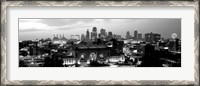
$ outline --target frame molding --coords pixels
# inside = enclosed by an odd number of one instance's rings
[[[9,85],[62,85],[111,85],[195,85],[199,85],[199,2],[200,1],[197,0],[193,1],[2,1],[1,4],[1,84],[2,86]],[[141,80],[143,81],[137,80],[89,80],[41,80],[30,80],[32,81],[24,80],[13,80],[15,81],[6,80],[6,45],[7,47],[6,40],[6,23],[7,25],[6,18],[6,10],[7,6],[194,6],[195,12],[195,23],[194,21],[195,29],[195,45],[194,43],[195,48],[194,53],[195,51],[195,68],[194,66],[195,72],[195,81],[177,80],[151,80]]]

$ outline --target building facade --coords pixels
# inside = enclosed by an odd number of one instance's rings
[[[134,32],[134,40],[138,40],[138,33],[136,29]]]
[[[60,33],[60,37],[58,37],[58,33],[56,37],[54,33],[53,42],[53,44],[66,44],[68,40],[64,37],[64,33],[62,37]]]
[[[110,41],[113,37],[113,35],[111,31],[109,33],[108,31],[107,41]]]
[[[85,43],[86,39],[84,34],[83,33],[81,36],[81,41],[84,41]]]
[[[142,34],[140,33],[138,33],[138,37],[137,35],[138,40],[142,40]]]
[[[106,41],[107,36],[106,31],[106,30],[102,28],[100,31],[99,38],[103,40],[104,41]]]
[[[126,34],[126,39],[131,39],[133,37],[131,36],[129,31],[127,31]]]
[[[156,33],[154,33],[150,32],[152,33],[146,33],[145,36],[145,42],[152,43],[156,43],[161,39],[161,35]]]
[[[96,62],[102,64],[102,63],[106,63],[110,54],[110,50],[104,45],[89,45],[91,46],[83,45],[79,45],[75,50],[76,56],[76,60],[78,64],[87,63],[87,64],[91,64],[92,62]]]
[[[94,27],[92,29],[91,35],[91,39],[92,41],[96,41],[97,39],[97,29],[98,28]]]
[[[90,40],[90,33],[88,29],[87,28],[86,35],[86,42],[89,42]]]

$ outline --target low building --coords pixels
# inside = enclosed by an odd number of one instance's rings
[[[75,66],[76,62],[75,57],[74,58],[73,54],[69,53],[71,52],[69,49],[69,51],[65,53],[61,52],[57,52],[52,54],[52,60],[53,58],[52,62],[53,60],[52,65],[57,67],[64,66],[64,67],[67,66]]]
[[[108,62],[113,63],[123,63],[125,61],[125,57],[122,55],[120,56],[110,56],[108,60]]]
[[[18,60],[23,61],[24,67],[43,67],[44,63],[44,58],[38,58],[34,56],[35,57],[31,56],[25,56],[27,57],[23,57]]]
[[[63,63],[62,62],[63,66],[74,66],[76,63],[76,61],[74,57],[72,56],[64,56],[66,57],[62,57]]]

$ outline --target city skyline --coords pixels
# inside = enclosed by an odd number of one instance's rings
[[[32,40],[46,38],[53,38],[54,33],[55,34],[64,34],[66,38],[70,39],[70,35],[80,35],[80,37],[83,33],[86,37],[86,32],[88,29],[90,33],[91,32],[93,27],[97,27],[97,33],[99,33],[102,28],[106,30],[106,33],[111,32],[114,34],[120,35],[123,37],[121,38],[126,38],[126,32],[129,31],[131,36],[134,37],[134,31],[136,30],[143,35],[141,36],[144,37],[144,34],[152,32],[154,33],[158,33],[162,35],[162,38],[171,38],[171,34],[173,33],[177,33],[178,34],[178,38],[181,38],[181,19],[19,19],[19,40]]]

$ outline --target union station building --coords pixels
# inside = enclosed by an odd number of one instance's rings
[[[81,64],[82,63],[87,62],[85,63],[90,64],[92,62],[97,62],[101,64],[103,64],[107,63],[108,59],[108,58],[110,55],[110,49],[105,45],[78,45],[75,49],[76,59],[77,63]]]

